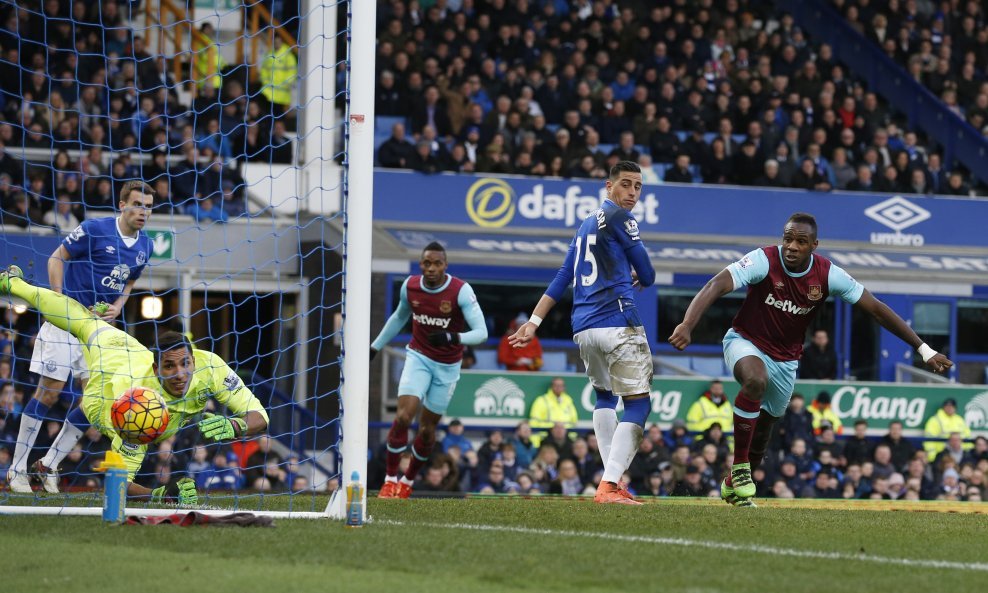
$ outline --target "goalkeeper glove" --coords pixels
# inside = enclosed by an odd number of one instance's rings
[[[439,332],[435,332],[427,336],[427,340],[432,346],[443,347],[460,344],[460,334],[453,332],[441,331]]]
[[[220,416],[207,413],[204,417],[198,424],[199,431],[205,439],[216,442],[233,439],[246,434],[247,428],[247,424],[245,420],[241,418]]]
[[[198,504],[198,497],[194,480],[188,477],[180,479],[175,483],[153,489],[151,493],[151,502],[156,503],[164,502],[166,498],[171,499],[177,499],[178,504],[185,506],[194,506]]]

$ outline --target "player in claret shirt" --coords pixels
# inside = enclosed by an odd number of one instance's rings
[[[813,253],[818,245],[816,220],[811,214],[795,213],[786,222],[781,244],[754,250],[713,277],[697,294],[688,308],[682,323],[676,327],[668,342],[681,351],[690,344],[692,331],[713,301],[734,290],[747,286],[747,294],[724,339],[724,357],[741,387],[734,405],[735,452],[731,474],[721,483],[721,494],[725,501],[736,506],[751,506],[755,488],[751,475],[762,461],[774,422],[784,414],[791,396],[807,329],[828,296],[833,295],[864,309],[883,327],[913,347],[934,372],[944,373],[954,364],[923,342],[905,321],[839,267],[826,258]]]
[[[435,444],[435,428],[445,413],[459,378],[464,345],[477,345],[487,340],[488,335],[485,321],[474,292],[469,284],[446,273],[447,263],[445,248],[437,242],[432,242],[424,248],[420,262],[421,274],[409,276],[401,287],[399,304],[371,346],[371,359],[412,320],[412,339],[407,348],[406,358],[398,389],[398,409],[387,439],[386,478],[378,498],[408,498],[417,473],[428,459]],[[400,457],[408,445],[409,428],[417,413],[421,402],[423,408],[419,430],[411,447],[412,459],[403,477],[398,477]]]

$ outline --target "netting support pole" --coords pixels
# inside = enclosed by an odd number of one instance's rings
[[[376,2],[352,0],[349,4],[348,59],[347,65],[348,91],[346,126],[346,157],[343,202],[344,213],[343,354],[341,396],[343,409],[342,426],[340,491],[330,501],[326,512],[333,518],[345,517],[345,497],[343,493],[352,473],[356,470],[365,486],[367,477],[369,361],[370,332],[373,183],[373,164]],[[366,515],[366,488],[364,488],[364,507]]]

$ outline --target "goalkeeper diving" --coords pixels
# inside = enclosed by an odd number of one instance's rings
[[[197,429],[207,441],[218,442],[263,433],[268,427],[268,416],[262,405],[231,368],[216,354],[193,348],[188,339],[178,332],[170,331],[159,335],[153,352],[131,336],[97,317],[83,305],[67,296],[27,283],[18,267],[12,266],[0,273],[0,296],[8,295],[22,299],[42,314],[47,321],[75,336],[83,346],[83,353],[91,375],[84,391],[81,405],[68,415],[66,427],[52,445],[51,468],[55,468],[73,448],[91,424],[112,441],[111,449],[121,454],[128,469],[128,496],[150,498],[152,502],[173,501],[186,506],[199,503],[194,481],[187,477],[152,490],[133,482],[146,454],[148,446],[125,442],[112,426],[111,405],[127,389],[141,387],[155,391],[163,397],[169,412],[169,422],[166,430],[155,442],[168,439],[184,426],[199,418]],[[227,407],[234,416],[228,417],[203,413],[210,396]]]

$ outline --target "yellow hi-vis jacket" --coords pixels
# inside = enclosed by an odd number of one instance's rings
[[[530,412],[529,423],[533,430],[531,440],[536,449],[541,444],[541,440],[547,436],[547,430],[557,422],[561,422],[568,428],[575,428],[578,418],[577,409],[571,396],[564,392],[558,397],[550,390],[540,396],[533,402]]]
[[[210,38],[203,34],[206,41],[204,46],[199,40],[192,43],[193,53],[192,67],[193,71],[193,78],[200,89],[209,82],[215,89],[220,89],[222,84],[221,70],[227,65],[220,52],[219,46]]]
[[[812,416],[812,426],[815,434],[818,435],[822,432],[821,426],[823,421],[828,421],[832,426],[835,435],[843,434],[843,426],[841,421],[835,412],[829,405],[821,409],[814,401],[808,408]]]
[[[712,424],[719,423],[724,433],[731,433],[733,429],[733,404],[725,397],[721,405],[716,404],[705,394],[690,407],[686,417],[687,429],[692,432],[701,433],[709,429]]]
[[[968,440],[971,436],[971,432],[963,417],[958,414],[948,415],[941,409],[925,423],[925,436],[945,439],[955,432],[959,433],[963,439]],[[930,461],[945,448],[946,443],[942,441],[924,441],[924,448],[927,452]],[[973,448],[973,443],[964,442],[963,449],[967,450]]]
[[[260,80],[263,86],[261,92],[271,103],[289,107],[291,100],[291,91],[296,81],[298,72],[297,59],[289,46],[283,44],[281,47],[270,51],[263,58],[260,71]]]

